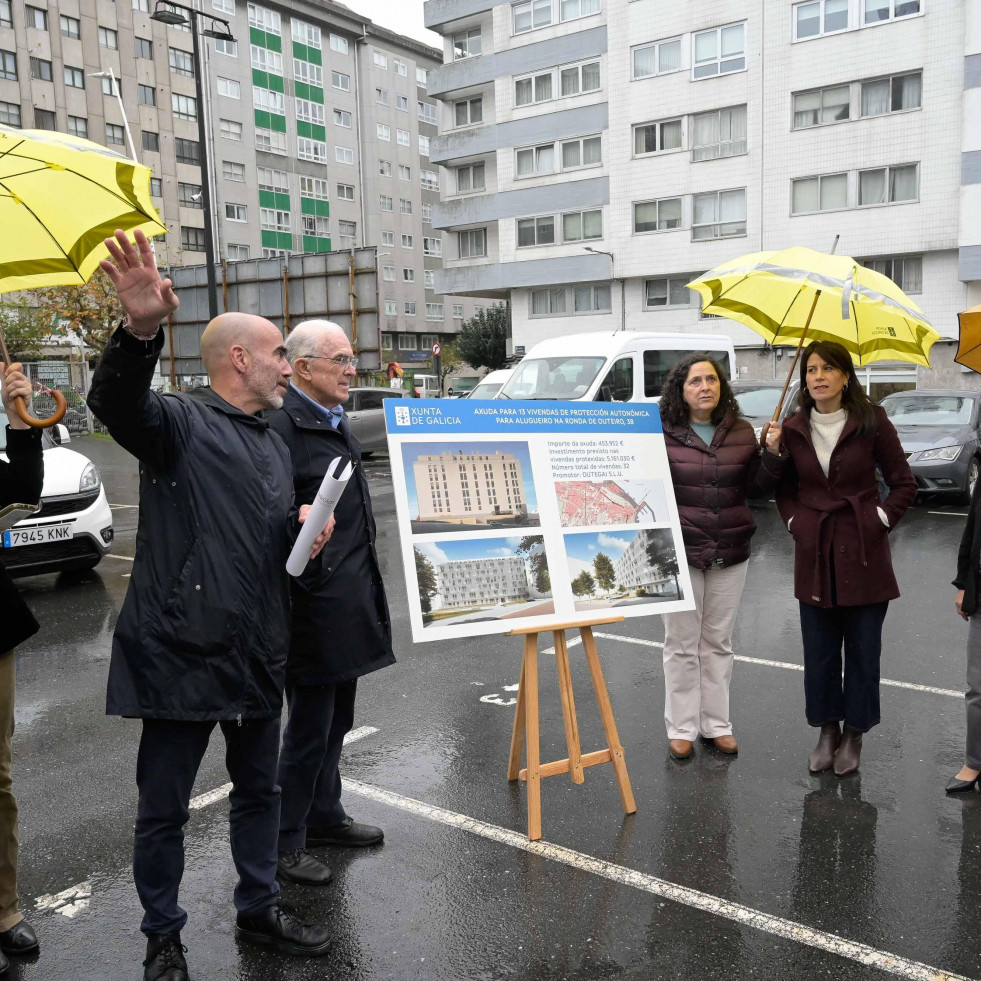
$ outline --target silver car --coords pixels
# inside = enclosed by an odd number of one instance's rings
[[[345,412],[353,433],[358,439],[362,448],[362,456],[366,458],[378,451],[387,452],[387,440],[383,405],[385,398],[407,398],[410,393],[404,390],[378,387],[350,388],[349,400],[344,405]]]

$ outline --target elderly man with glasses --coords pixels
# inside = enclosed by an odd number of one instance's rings
[[[330,881],[330,868],[306,850],[318,846],[364,847],[382,842],[382,829],[354,822],[342,807],[339,762],[344,736],[352,728],[357,678],[394,662],[388,607],[375,548],[375,526],[366,479],[360,464],[360,446],[344,417],[343,407],[358,364],[343,328],[328,321],[314,320],[299,324],[288,336],[286,352],[294,374],[280,410],[267,415],[268,422],[283,438],[290,449],[297,505],[312,502],[330,462],[339,456],[354,462],[354,473],[335,510],[335,527],[329,546],[292,583],[292,639],[287,665],[286,695],[290,709],[280,758],[279,783],[282,788],[278,878],[315,887]]]

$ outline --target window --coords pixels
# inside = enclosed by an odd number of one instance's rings
[[[48,31],[47,16],[47,11],[36,7],[25,5],[25,19],[27,27],[45,31]]]
[[[848,29],[848,0],[811,0],[811,2],[797,4],[794,9],[794,40],[802,40]]]
[[[131,7],[134,11],[149,12],[149,0],[131,0]]]
[[[437,110],[435,104],[420,101],[417,103],[418,111],[418,117],[420,122],[437,125]]]
[[[143,105],[156,106],[156,91],[152,85],[137,84],[138,102]]]
[[[394,246],[395,242],[394,233],[393,231],[387,231],[383,230],[381,233],[381,244],[384,246]]]
[[[385,53],[375,50],[373,53],[373,63],[375,67],[387,70],[388,64],[388,58]]]
[[[281,35],[281,17],[279,12],[265,8],[253,3],[248,3],[248,18],[249,26],[277,35]]]
[[[400,335],[400,348],[416,350],[416,337],[413,335]],[[404,314],[407,316],[416,316],[416,301],[405,301],[404,306]],[[409,342],[403,343],[402,338],[411,338],[411,348]]]
[[[422,222],[430,224],[432,223],[432,204],[423,202],[421,205],[421,214]]]
[[[331,71],[331,82],[333,87],[345,91],[350,91],[350,76],[336,71]]]
[[[179,204],[184,207],[199,209],[203,209],[203,195],[201,185],[180,182],[178,185],[178,192]]]
[[[452,35],[453,55],[454,60],[459,60],[479,55],[481,54],[481,33],[480,28],[474,28]]]
[[[388,195],[379,195],[379,210],[386,212],[392,212],[394,205],[392,196]]]
[[[196,165],[200,165],[200,149],[198,141],[175,137],[174,142],[176,159],[178,163],[182,163]],[[225,161],[223,168],[228,165]],[[242,179],[244,180],[244,166]]]
[[[34,57],[30,57],[29,61],[30,69],[30,78],[35,79],[49,81],[53,81],[52,66],[51,61]]]
[[[16,60],[14,52],[4,51],[0,51],[0,78],[10,80],[15,80],[18,78],[16,64]]]
[[[644,308],[650,310],[671,307],[687,307],[691,305],[692,292],[687,289],[686,284],[692,277],[676,277],[649,279],[645,281]]]
[[[421,170],[421,185],[424,190],[428,190],[439,191],[439,177],[437,172],[426,170]]]
[[[88,135],[87,123],[87,119],[84,117],[73,116],[69,115],[67,119],[69,134],[80,138],[87,139]]]
[[[0,102],[0,123],[19,128],[21,127],[21,116],[20,105],[7,102]]]
[[[400,213],[404,215],[411,215],[413,212],[411,199],[400,198]]]
[[[195,228],[186,226],[182,226],[181,231],[181,246],[184,250],[188,251],[205,252],[205,230],[202,228]]]
[[[475,304],[473,310],[474,308],[474,316],[484,313],[486,308],[481,305]]]
[[[611,308],[611,292],[609,284],[590,285],[573,287],[573,313],[583,313],[609,312]]]
[[[907,293],[922,293],[922,256],[905,256],[886,258],[872,258],[860,260],[862,265],[886,276]]]
[[[793,94],[793,108],[794,112],[793,125],[795,129],[806,128],[850,119],[850,86],[844,85]],[[888,90],[888,78],[886,84]]]
[[[102,27],[98,27],[98,35],[99,45],[108,49],[118,50],[118,38],[116,30]]]
[[[283,76],[283,58],[281,53],[253,44],[250,48],[251,68]]]
[[[325,124],[325,111],[324,106],[319,103],[310,100],[297,98],[295,101],[296,111],[296,118],[300,121],[322,126]]]
[[[261,257],[264,259],[279,258],[286,257],[290,254],[288,250],[266,247],[261,248]]]
[[[150,131],[142,131],[141,137],[142,147],[145,151],[152,152],[159,152],[159,133]]]
[[[864,21],[865,25],[881,23],[891,19],[915,15],[920,12],[921,5],[920,0],[864,0]]]
[[[632,50],[632,77],[636,79],[677,71],[681,69],[681,38],[671,39],[638,46]]]
[[[212,0],[212,4],[213,8],[221,12],[228,13],[234,15],[235,13],[235,0]]]
[[[418,340],[417,335],[404,333],[398,335],[398,345],[400,350],[418,350]]]
[[[243,137],[243,127],[241,122],[225,119],[220,119],[220,137],[236,141],[242,141]]]
[[[424,272],[424,287],[428,290],[435,290],[435,271],[431,269],[426,269]]]
[[[258,189],[261,191],[270,191],[276,193],[289,194],[289,176],[287,172],[276,169],[260,167],[257,170]]]
[[[436,257],[442,257],[442,239],[437,237],[423,237],[423,247],[424,255]]]
[[[346,55],[349,53],[349,42],[347,38],[331,33],[329,36],[329,43],[330,49],[339,53]]]
[[[485,257],[487,253],[485,228],[480,228],[461,231],[457,233],[459,258],[466,258]]]
[[[80,21],[76,18],[65,15],[60,15],[60,31],[63,36],[76,39],[80,39]],[[0,26],[10,26],[9,12],[5,21],[0,13]],[[6,9],[9,11],[9,1]]]
[[[747,116],[746,105],[692,115],[692,160],[696,162],[741,154],[747,152]]]
[[[235,99],[240,99],[241,95],[241,87],[239,81],[219,76],[216,79],[217,91],[219,95]]]
[[[0,27],[12,27],[12,21],[11,0],[0,0]]]
[[[863,117],[921,108],[921,89],[922,77],[920,72],[861,82],[861,113]]]
[[[293,62],[294,80],[304,83],[322,87],[323,83],[323,70],[321,66],[300,59],[294,58]],[[335,87],[349,89],[350,83],[349,76],[332,73],[332,78],[336,74],[337,78],[333,83]],[[346,81],[346,86],[340,83]]]
[[[388,89],[375,87],[375,100],[378,105],[388,106],[390,103],[390,92]]]
[[[600,61],[596,61],[560,70],[560,95],[564,97],[577,95],[600,89]]]
[[[322,45],[322,36],[320,27],[305,22],[294,17],[291,21],[292,40],[309,47],[320,49]]]
[[[554,144],[550,143],[535,147],[519,149],[516,153],[516,177],[522,177],[534,174],[551,173],[555,168]]]
[[[236,40],[219,38],[215,40],[215,48],[216,52],[233,57],[237,57],[238,53],[238,44]]]
[[[343,164],[354,165],[354,154],[353,149],[339,146],[335,146],[335,161]]]
[[[602,237],[602,211],[598,209],[587,211],[567,213],[562,216],[562,234],[564,242],[598,239]]]
[[[391,161],[379,159],[379,176],[391,177],[392,173],[392,168]]]
[[[171,71],[175,74],[179,75],[190,76],[194,76],[194,68],[192,56],[190,52],[171,47],[169,50],[169,63]]]
[[[150,177],[150,194],[154,197],[162,197],[162,179]]]
[[[325,164],[327,160],[327,147],[326,142],[304,137],[297,137],[297,154],[299,159]],[[280,134],[283,139],[285,153],[285,134]]]
[[[328,181],[323,178],[318,178],[301,175],[299,179],[300,195],[318,200],[328,200]]]
[[[792,213],[797,214],[847,208],[847,173],[838,173],[802,179],[792,181]]]
[[[260,208],[260,225],[262,230],[272,231],[284,233],[289,233],[291,230],[290,212],[287,210]]]
[[[267,128],[263,128],[257,127],[255,131],[255,149],[268,152],[285,155],[287,151],[287,139],[285,133]]]
[[[396,110],[408,113],[409,107],[408,97],[403,95],[396,95]]]
[[[699,79],[732,72],[744,70],[746,66],[745,57],[745,24],[736,24],[697,33],[693,37],[693,79]]]
[[[253,86],[253,101],[255,109],[279,115],[285,115],[285,98],[284,94],[264,87]]]
[[[457,193],[465,193],[473,191],[481,191],[485,189],[485,164],[482,162],[456,168]]]
[[[429,321],[444,321],[444,303],[430,303],[426,302],[426,319]],[[429,348],[438,341],[438,335],[423,335],[422,340],[422,344],[424,348]]]
[[[453,319],[463,319],[464,313],[464,308],[462,304],[452,304],[452,315]]]
[[[454,125],[458,126],[475,125],[482,122],[482,96],[463,100],[454,103]]]
[[[34,125],[36,129],[49,130],[56,130],[56,121],[55,112],[36,108],[34,110]],[[116,129],[122,134],[122,127],[113,127]],[[118,143],[122,143],[121,137]],[[107,142],[115,142],[108,139]]]
[[[517,228],[518,237],[517,244],[518,248],[552,244],[556,243],[555,218],[552,214],[534,218],[518,219]]]
[[[512,34],[518,34],[551,24],[552,18],[551,0],[522,0],[522,2],[512,4]]]
[[[384,265],[382,271],[382,277],[384,281],[394,282],[396,278],[396,270],[394,265]]]
[[[193,121],[197,119],[197,103],[194,97],[183,95],[176,93],[172,93],[172,111],[175,118]]]
[[[356,223],[352,221],[338,221],[338,231],[339,237],[353,240],[356,236]]]
[[[430,137],[421,135],[418,138],[419,155],[428,157],[430,152]]]
[[[411,234],[402,233],[401,238],[401,247],[411,249],[414,247],[414,240]]]
[[[403,267],[402,272],[402,278],[404,282],[411,283],[415,282],[415,272],[413,268],[409,267]]]
[[[378,140],[391,142],[391,127],[386,124],[376,123],[376,133]]]
[[[106,144],[125,146],[124,129],[122,125],[106,124]],[[35,110],[36,117],[41,110]],[[52,119],[54,118],[54,113],[49,113]],[[38,126],[38,128],[50,128],[45,126]]]
[[[546,316],[566,313],[567,306],[566,301],[566,289],[557,289],[533,290],[530,296],[530,316]]]
[[[401,129],[397,129],[397,144],[405,146],[410,146],[410,134],[408,130]]]
[[[746,209],[745,188],[693,195],[692,241],[696,241],[746,235]]]
[[[679,118],[635,126],[634,131],[634,151],[635,155],[655,153],[682,148],[682,120]]]
[[[225,180],[240,182],[245,182],[245,165],[241,163],[229,161],[222,161],[222,176]]]
[[[682,228],[682,198],[675,197],[646,202],[635,203],[634,208],[634,232],[650,232]]]
[[[241,261],[250,259],[250,251],[249,246],[237,244],[228,244],[226,247],[226,258],[230,261]]]
[[[600,11],[600,4],[599,0],[561,0],[560,7],[560,15],[562,21],[580,18]]]
[[[84,88],[84,75],[82,69],[65,66],[63,70],[64,78],[64,84],[69,87]]]
[[[398,167],[398,176],[400,180],[407,181],[411,181],[411,167],[399,164]]]
[[[355,187],[352,185],[340,183],[336,185],[338,199],[340,200],[355,201]]]
[[[330,237],[329,218],[324,216],[308,215],[301,215],[301,221],[302,233],[307,236],[326,238]]]
[[[396,74],[403,77],[407,77],[408,73],[407,63],[403,59],[395,58],[393,60],[393,69]]]
[[[352,117],[349,111],[334,109],[333,112],[333,121],[335,125],[345,128],[351,128],[352,124]]]
[[[102,91],[104,95],[115,97],[117,92],[121,93],[121,80],[117,77],[102,77]]]
[[[859,171],[859,206],[865,206],[916,200],[918,196],[918,165],[912,164]]]
[[[547,101],[553,99],[552,72],[548,72],[538,75],[515,80],[515,105],[520,106],[528,105],[538,102]]]
[[[384,299],[384,311],[386,316],[397,316],[397,301],[393,299]],[[392,334],[382,334],[382,343],[383,349],[392,350]]]

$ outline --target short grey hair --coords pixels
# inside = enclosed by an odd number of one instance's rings
[[[291,367],[295,367],[295,361],[301,358],[319,357],[320,343],[326,332],[338,331],[346,337],[346,333],[340,325],[330,321],[321,319],[312,319],[300,323],[290,331],[286,341],[286,357]]]

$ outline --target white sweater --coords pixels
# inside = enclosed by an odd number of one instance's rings
[[[825,476],[829,476],[829,468],[832,453],[839,439],[847,419],[848,411],[844,406],[832,413],[820,413],[815,406],[809,414],[811,435],[814,449]]]

